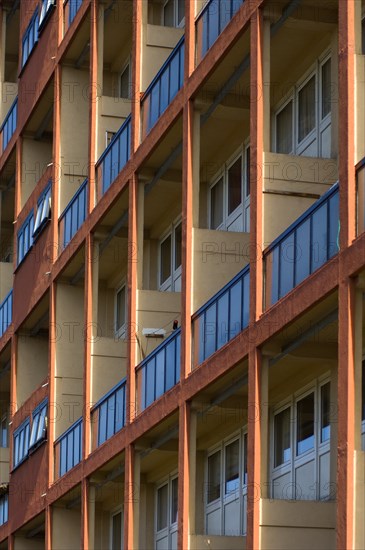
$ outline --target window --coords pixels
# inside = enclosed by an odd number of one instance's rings
[[[163,25],[173,27],[180,27],[184,25],[185,11],[185,0],[167,0],[163,7]]]
[[[231,162],[226,164],[222,169],[210,188],[209,195],[209,225],[211,229],[219,230],[238,231],[249,231],[249,213],[250,191],[249,171],[250,167],[250,148],[246,145],[244,155],[242,153]]]
[[[119,95],[121,98],[130,99],[131,97],[131,67],[130,60],[128,60],[127,64],[126,64],[121,73],[119,79]]]
[[[304,392],[292,396],[289,402],[273,413],[272,428],[272,441],[273,453],[272,466],[272,497],[279,499],[315,500],[334,498],[331,493],[330,472],[330,382],[326,380],[318,380]]]
[[[48,403],[46,399],[33,411],[32,416],[32,425],[30,439],[29,448],[33,447],[46,438],[47,422],[47,407]]]
[[[9,445],[9,436],[8,438],[9,432],[8,428],[9,426],[8,415],[4,414],[1,419],[1,432],[0,437],[1,435],[0,443],[0,447],[3,448],[7,448]]]
[[[173,550],[177,549],[177,535],[178,491],[178,477],[174,476],[170,476],[168,480],[159,485],[156,490],[156,505],[155,538],[155,542],[156,548],[169,548],[169,550]]]
[[[295,85],[284,102],[276,109],[275,120],[275,149],[277,153],[329,157],[331,153],[331,105],[333,88],[331,81],[331,59],[328,55],[318,60],[305,79]]]
[[[39,29],[41,29],[48,18],[52,10],[52,9],[55,5],[55,0],[42,0],[42,4],[40,16],[39,21]]]
[[[1,497],[0,498],[0,525],[2,525],[8,521],[8,494],[6,494]]]
[[[165,291],[181,292],[181,266],[182,260],[181,253],[182,231],[182,226],[181,221],[176,221],[172,226],[169,232],[160,242],[159,251],[159,282],[160,290]]]
[[[120,509],[112,514],[111,519],[111,539],[110,550],[123,550],[123,514]]]
[[[47,222],[50,218],[51,208],[51,185],[50,181],[46,188],[43,192],[38,201],[37,206],[37,210],[36,217],[34,225],[33,233],[33,237],[36,237],[41,231]]]
[[[30,424],[30,420],[28,417],[16,430],[13,435],[13,466],[14,468],[26,459],[28,455],[29,446]]]
[[[246,533],[247,487],[247,433],[243,432],[228,440],[224,440],[218,446],[208,452],[206,471],[206,484],[205,531],[207,535],[215,535],[238,536]]]
[[[112,141],[115,135],[115,132],[111,131],[106,131],[106,142],[105,146],[108,147]]]
[[[126,285],[122,284],[117,290],[115,296],[115,335],[118,337],[124,336],[126,327],[127,307],[127,302]]]
[[[23,36],[22,43],[22,68],[24,66],[38,40],[38,9],[37,7]]]
[[[17,241],[17,266],[21,263],[33,244],[34,215],[32,211],[27,218],[21,227],[18,232]]]

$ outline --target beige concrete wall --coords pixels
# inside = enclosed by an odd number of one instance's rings
[[[355,535],[354,539],[355,541],[354,548],[357,550],[363,550],[365,547],[365,528],[364,524],[365,510],[365,494],[364,490],[365,484],[365,451],[355,451],[355,468],[354,477],[355,481],[354,485],[355,495]]]
[[[155,511],[154,513],[155,505],[155,485],[152,483],[147,483],[146,477],[142,474],[140,485],[140,499],[139,512],[140,516],[139,529],[139,548],[147,550],[154,550],[155,522]]]
[[[320,549],[327,550],[336,548],[336,504],[331,502],[284,501],[261,499],[261,550],[292,550],[299,541],[301,550],[307,550]]]
[[[116,340],[109,338],[98,338],[92,345],[91,363],[92,373],[92,391],[91,389],[92,402],[96,402],[121,380],[126,376],[127,360],[127,342],[124,340]]]
[[[181,293],[165,292],[145,290],[139,290],[137,294],[137,325],[136,330],[138,339],[139,357],[140,362],[159,345],[163,342],[164,338],[147,338],[142,335],[142,328],[166,329],[166,338],[172,331],[173,320],[177,319],[180,325],[181,314]]]
[[[269,244],[279,235],[308,208],[317,200],[310,195],[322,195],[334,183],[338,180],[338,169],[336,160],[286,155],[265,152],[264,157],[264,185],[263,208],[264,240],[265,245]],[[307,194],[310,196],[298,196],[298,194]]]
[[[20,407],[25,400],[30,397],[31,393],[37,389],[46,378],[48,374],[48,339],[45,337],[40,337],[20,334],[17,340],[18,345],[17,350],[17,389],[17,406]]]
[[[364,120],[365,84],[365,55],[355,55],[355,114],[356,112],[355,121],[355,157],[354,161],[356,165],[365,155],[365,124]]]
[[[13,264],[5,262],[0,262],[0,303],[1,303],[13,287]]]
[[[220,231],[193,228],[193,283],[194,287],[192,308],[194,312],[198,309],[236,275],[249,262],[249,233],[244,233]]]
[[[148,86],[155,76],[183,34],[183,29],[169,27],[165,27],[158,25],[150,25],[148,24],[143,26],[142,62],[142,79],[141,86],[142,90],[146,90]]]
[[[8,112],[18,93],[18,87],[17,83],[7,82],[3,82],[1,85],[0,109],[0,126],[3,122]]]
[[[225,536],[201,535],[190,535],[190,550],[203,550],[207,549],[212,550],[241,550],[246,548],[246,537],[240,536],[233,536],[235,537]]]
[[[79,549],[81,546],[81,514],[79,510],[66,509],[53,507],[52,510],[52,546],[53,550],[62,550]]]
[[[88,72],[79,70],[64,66],[62,70],[61,120],[61,160],[60,213],[61,213],[81,184],[87,175],[88,165],[89,113],[89,77]]]
[[[97,155],[97,159],[99,158],[106,148],[106,131],[117,132],[122,125],[124,121],[129,115],[131,111],[131,100],[116,97],[102,96],[100,99],[99,113],[100,113],[98,124]]]
[[[23,138],[22,145],[22,159],[21,170],[22,174],[21,179],[21,207],[23,207],[36,185],[47,168],[47,166],[52,160],[52,142],[37,141],[33,139]]]
[[[10,449],[8,448],[0,448],[0,483],[8,483],[9,481],[9,453]]]
[[[57,285],[56,304],[57,338],[56,345],[56,356],[55,377],[57,410],[58,414],[55,424],[55,438],[59,436],[82,415],[83,376],[84,354],[84,303],[83,288],[60,283]]]
[[[102,550],[110,547],[110,513],[103,510],[102,504],[97,504],[95,511],[94,536],[94,550]]]
[[[45,546],[44,539],[34,538],[29,538],[21,536],[15,536],[14,541],[14,550],[44,550]]]

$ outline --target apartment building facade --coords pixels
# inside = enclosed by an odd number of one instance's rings
[[[365,0],[101,0],[4,0],[0,2],[0,422],[0,550],[77,549],[220,549],[364,548],[365,478],[364,278],[365,268]]]

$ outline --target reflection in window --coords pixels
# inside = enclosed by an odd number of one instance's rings
[[[275,415],[274,422],[274,466],[276,467],[281,465],[289,461],[291,457],[290,440],[290,408],[288,408]]]
[[[157,531],[161,531],[161,530],[166,528],[168,524],[168,485],[166,484],[158,489],[157,494]]]
[[[298,141],[300,142],[315,128],[316,122],[316,115],[315,111],[316,103],[315,97],[316,87],[315,75],[300,89],[298,96]]]
[[[221,452],[219,451],[208,457],[208,489],[207,502],[209,503],[219,498],[220,498],[220,479],[221,457]]]
[[[330,384],[329,382],[322,386],[321,387],[321,443],[322,443],[330,439]]]
[[[225,451],[225,494],[233,493],[238,490],[239,486],[239,440],[237,440],[232,443],[226,446]]]
[[[299,455],[313,448],[314,448],[314,393],[312,393],[297,402],[297,455]]]
[[[293,102],[291,101],[276,115],[276,150],[278,153],[287,154],[291,153],[293,146]]]

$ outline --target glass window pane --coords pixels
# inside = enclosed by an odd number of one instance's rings
[[[246,150],[246,167],[245,165],[246,172],[245,170],[246,178],[246,189],[245,194],[247,198],[250,194],[250,148],[249,146]]]
[[[286,294],[293,289],[294,283],[294,261],[295,257],[294,238],[294,232],[292,232],[283,241],[280,246],[280,254],[281,258],[280,267],[280,298]]]
[[[178,13],[178,17],[177,22],[179,26],[185,15],[185,0],[177,0]]]
[[[176,478],[172,480],[171,485],[171,524],[173,524],[177,522],[178,516],[178,478]]]
[[[234,337],[241,331],[242,319],[242,283],[241,279],[231,287],[230,292],[230,303],[229,326],[229,337],[230,339]]]
[[[211,188],[211,195],[210,218],[210,223],[211,229],[216,229],[222,224],[223,220],[223,177]]]
[[[311,248],[312,252],[312,272],[313,272],[324,264],[327,260],[327,236],[328,232],[327,227],[327,204],[325,204],[314,212],[312,218],[312,244]]]
[[[322,119],[331,112],[331,58],[322,66]]]
[[[166,528],[168,524],[168,485],[166,484],[158,489],[157,494],[157,531],[161,531],[161,530]]]
[[[232,213],[242,202],[242,161],[241,157],[235,161],[235,162],[228,170],[228,215]]]
[[[243,461],[243,484],[246,485],[247,485],[247,477],[248,479],[247,472],[248,472],[247,467],[247,463],[248,443],[248,435],[246,432],[244,435],[244,447],[243,454],[244,452]]]
[[[116,331],[118,331],[125,324],[126,320],[125,311],[126,313],[126,287],[124,286],[118,290],[116,298]]]
[[[218,300],[218,308],[217,329],[218,333],[217,346],[218,349],[226,343],[227,343],[229,339],[228,320],[229,307],[228,306],[229,292],[225,292]]]
[[[239,487],[239,440],[237,440],[232,443],[226,446],[225,451],[225,494],[228,494],[237,491]]]
[[[156,399],[164,393],[165,389],[165,351],[163,348],[156,356]]]
[[[276,149],[277,153],[288,154],[292,152],[293,148],[293,102],[291,101],[276,115]]]
[[[122,72],[120,78],[120,97],[123,98],[129,98],[130,96],[130,80],[129,76],[130,70],[129,63]]]
[[[121,550],[122,546],[122,513],[120,512],[112,516],[112,542],[111,549],[114,550]]]
[[[163,22],[164,26],[174,26],[174,0],[168,0],[164,6],[163,11]]]
[[[175,96],[179,90],[180,86],[179,79],[179,56],[177,53],[172,59],[170,62],[169,78],[170,88],[169,101],[171,101]]]
[[[276,467],[281,465],[290,460],[291,455],[290,434],[290,407],[277,414],[274,419],[274,466]]]
[[[315,76],[313,76],[301,89],[298,94],[298,141],[301,142],[315,127],[316,122],[315,109],[316,100],[315,95],[316,90],[315,81]]]
[[[165,391],[167,391],[175,385],[175,340],[171,341],[166,347],[165,362],[166,360],[166,386]]]
[[[329,382],[321,387],[321,441],[322,443],[330,439],[330,384]]]
[[[311,449],[314,448],[314,392],[297,402],[297,456]]]
[[[148,362],[145,368],[146,376],[145,374],[146,386],[146,406],[149,406],[155,399],[155,358]]]
[[[115,411],[115,396],[114,394],[108,398],[107,405],[107,439],[109,439],[114,433],[114,429],[115,423],[114,419]]]
[[[219,451],[208,457],[208,483],[207,502],[209,503],[219,498],[220,498],[220,480],[221,458],[221,452]]]
[[[171,275],[171,234],[160,244],[160,284],[163,284]]]
[[[205,323],[205,358],[209,357],[212,354],[216,351],[216,334],[217,330],[216,319],[216,304],[215,302],[206,310]]]
[[[174,247],[175,245],[174,256],[174,270],[178,269],[181,265],[182,261],[181,260],[181,255],[182,233],[182,224],[180,223],[175,229],[175,240]]]
[[[310,273],[310,249],[311,251],[310,242],[310,220],[308,219],[299,226],[296,232],[296,243],[295,284],[298,284],[308,277]]]
[[[169,99],[169,72],[170,74],[169,68],[166,68],[162,74],[160,78],[160,113],[163,113],[169,104],[170,100]]]

